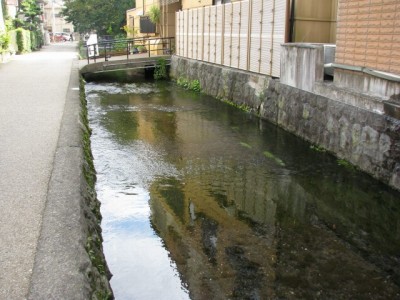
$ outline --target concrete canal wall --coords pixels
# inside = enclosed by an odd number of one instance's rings
[[[179,57],[173,55],[171,63],[171,77],[175,79],[182,78],[189,80],[199,80],[203,92],[219,99],[246,106],[254,113],[267,120],[298,136],[331,152],[340,158],[348,161],[369,174],[396,189],[400,191],[400,120],[386,115],[347,104],[337,99],[333,99],[283,84],[278,80],[269,77],[222,66]]]
[[[54,165],[49,185],[46,207],[43,214],[42,228],[37,250],[28,299],[113,299],[113,294],[109,282],[111,275],[109,271],[103,254],[100,222],[101,218],[99,209],[100,204],[97,198],[94,186],[96,177],[92,161],[89,138],[90,134],[86,114],[86,103],[83,84],[79,95],[79,73],[77,60],[72,67],[65,107],[54,161]]]

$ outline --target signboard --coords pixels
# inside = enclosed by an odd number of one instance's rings
[[[88,48],[88,56],[91,57],[99,56],[98,43],[97,34],[90,34],[86,44]]]

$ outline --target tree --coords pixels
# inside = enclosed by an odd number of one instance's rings
[[[1,35],[4,30],[5,32],[5,25],[4,21],[5,17],[4,11],[5,13],[5,2],[2,0],[0,0],[1,1],[0,10],[0,33]]]
[[[115,35],[123,32],[123,27],[126,23],[126,10],[127,10],[135,6],[135,1],[129,0],[65,0],[65,7],[62,12],[68,22],[71,22],[74,26],[76,31],[83,33],[96,30],[99,35],[110,34]]]
[[[24,26],[26,29],[33,30],[39,30],[40,16],[42,13],[40,7],[36,1],[37,0],[24,0],[21,2],[21,6],[20,11],[24,14],[25,18],[25,22]]]
[[[156,26],[160,26],[161,16],[161,11],[159,7],[154,5],[152,6],[151,6],[148,12],[149,17],[150,21],[156,25]],[[162,27],[160,33],[162,37]]]

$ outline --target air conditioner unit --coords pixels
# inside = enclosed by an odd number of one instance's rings
[[[335,62],[335,59],[336,45],[332,44],[324,44],[324,62],[325,66],[324,70],[324,74],[328,75],[333,76],[334,72],[334,68],[331,66],[326,66],[327,64],[331,64]]]

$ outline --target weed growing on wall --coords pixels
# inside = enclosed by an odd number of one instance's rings
[[[191,90],[196,92],[200,92],[201,90],[201,86],[199,80],[195,80],[191,81],[186,79],[182,77],[179,77],[177,81],[177,84],[185,89]]]
[[[159,58],[155,67],[154,74],[154,79],[157,80],[163,80],[168,78],[167,67],[167,63],[165,59],[163,58]]]
[[[226,99],[222,99],[221,101],[228,104],[241,110],[246,112],[250,112],[251,110],[251,109],[248,105],[244,104],[237,104],[233,102]]]

